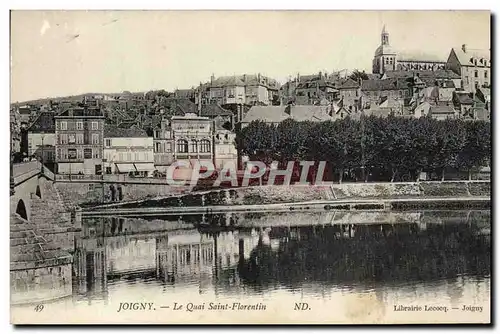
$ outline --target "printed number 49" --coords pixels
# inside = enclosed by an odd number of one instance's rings
[[[44,308],[44,305],[42,304],[38,304],[40,305],[36,305],[35,309],[33,309],[37,312],[41,312]]]

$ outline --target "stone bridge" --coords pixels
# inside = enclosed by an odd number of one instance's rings
[[[37,161],[15,164],[12,166],[11,184],[11,190],[10,205],[11,213],[18,213],[23,219],[30,220],[32,216],[32,211],[33,207],[32,203],[34,198],[43,199],[46,195],[46,191],[54,179],[54,174],[48,169],[43,167],[41,163]],[[49,185],[45,183],[49,181]]]

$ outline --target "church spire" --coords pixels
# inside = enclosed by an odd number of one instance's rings
[[[381,34],[381,44],[384,45],[389,45],[389,34],[386,29],[386,25],[384,24]]]

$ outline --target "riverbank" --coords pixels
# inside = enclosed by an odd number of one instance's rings
[[[484,181],[458,181],[454,182],[387,183],[358,183],[317,186],[296,185],[288,186],[260,186],[241,188],[223,189],[157,197],[125,202],[97,205],[84,209],[84,215],[92,215],[88,212],[95,212],[121,214],[128,214],[132,212],[147,214],[154,213],[169,213],[210,212],[276,210],[301,210],[301,208],[359,210],[383,210],[411,208],[445,208],[489,207],[490,195],[490,182]]]
[[[433,198],[402,198],[368,199],[325,200],[289,203],[267,204],[239,205],[232,205],[224,206],[218,205],[208,206],[174,207],[153,207],[119,208],[114,207],[102,208],[96,208],[91,211],[83,211],[81,215],[85,217],[98,216],[146,216],[172,215],[179,214],[186,215],[213,214],[231,212],[257,212],[274,211],[278,212],[295,211],[352,210],[375,210],[379,211],[425,209],[462,209],[466,208],[485,209],[490,209],[490,197],[467,197],[463,198],[435,197]]]

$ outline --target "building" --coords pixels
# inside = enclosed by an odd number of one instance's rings
[[[339,96],[338,84],[342,82],[342,80],[339,73],[333,73],[329,74],[325,72],[319,72],[318,74],[306,75],[297,74],[295,78],[289,78],[288,82],[281,86],[279,91],[280,97],[280,104],[283,105],[293,103],[297,105],[317,105],[324,101],[332,102],[338,100]]]
[[[174,161],[186,161],[192,164],[196,161],[208,161],[213,163],[214,159],[213,138],[213,127],[210,118],[196,115],[196,114],[189,113],[184,116],[173,116],[170,121],[173,143],[173,157]]]
[[[337,99],[339,91],[336,86],[336,82],[329,79],[327,73],[318,72],[320,73],[317,75],[301,76],[297,75],[297,83],[294,91],[292,95],[293,99],[291,100],[298,105],[313,105],[318,104],[324,99],[331,102]]]
[[[222,169],[223,166],[232,164],[235,167],[237,167],[238,159],[238,152],[235,145],[236,134],[233,132],[223,128],[217,127],[215,124],[214,143],[214,164],[216,169]]]
[[[364,106],[362,107],[366,108],[375,103],[376,104],[380,103],[382,98],[389,98],[393,100],[399,100],[403,101],[411,99],[413,95],[413,88],[411,80],[401,79],[386,79],[384,80],[363,80],[361,83],[361,91],[363,95]]]
[[[104,168],[105,174],[127,174],[132,172],[135,175],[146,176],[155,170],[153,148],[153,137],[149,137],[145,131],[134,126],[128,129],[116,127],[106,126],[104,132]]]
[[[339,84],[338,89],[341,101],[341,105],[345,108],[350,111],[357,111],[360,106],[361,97],[360,84],[350,78],[348,78]]]
[[[11,108],[10,111],[10,128],[11,148],[11,153],[20,153],[21,151],[21,128],[20,115],[17,109],[18,108]]]
[[[28,136],[28,155],[31,156],[35,155],[37,158],[50,167],[55,163],[55,151],[56,143],[55,122],[54,113],[49,111],[41,112],[31,125],[27,128]]]
[[[446,65],[445,59],[441,59],[433,55],[427,55],[420,52],[400,52],[398,51],[390,45],[389,34],[384,24],[381,34],[381,45],[376,49],[372,65],[372,72],[375,74],[384,74],[385,72],[398,70],[403,71],[428,70],[433,71],[445,69]]]
[[[331,106],[296,105],[290,105],[286,106],[256,106],[252,107],[241,122],[241,128],[244,128],[254,121],[261,121],[268,124],[277,125],[287,119],[292,119],[298,121],[306,121],[319,122],[333,120],[331,115],[333,112]]]
[[[232,111],[236,116],[237,121],[241,121],[243,114],[244,106],[263,105],[279,104],[279,86],[278,81],[260,74],[254,75],[248,74],[218,77],[217,80],[213,74],[210,82],[199,86],[195,98],[196,105],[218,104],[224,108]]]
[[[448,69],[434,70],[436,71],[427,70],[423,71],[423,70],[406,71],[402,70],[390,71],[385,72],[379,79],[406,79],[418,77],[426,86],[433,86],[437,85],[442,86],[444,85],[448,87],[452,86],[460,88],[461,84],[461,77],[453,71]]]
[[[460,48],[452,48],[447,61],[447,67],[461,76],[461,86],[456,88],[460,88],[468,92],[476,92],[477,89],[483,87],[489,88],[491,84],[491,73],[490,50],[483,50],[469,49],[465,44]]]
[[[160,122],[160,124],[155,126],[153,130],[153,151],[155,168],[161,172],[166,172],[167,168],[174,162],[174,156],[173,152],[174,148],[174,142],[171,129],[170,122],[165,116]]]
[[[76,107],[64,111],[55,116],[56,150],[56,173],[61,174],[73,174],[96,175],[102,174],[103,158],[104,114],[100,108]]]
[[[385,24],[381,33],[381,42],[380,46],[376,49],[373,61],[372,68],[372,72],[375,74],[382,74],[388,71],[395,71],[397,67],[396,66],[396,58],[397,54],[396,50],[391,47],[389,41],[389,34],[386,30]]]

